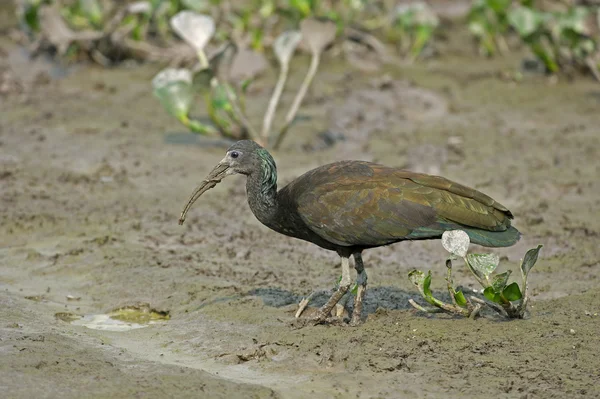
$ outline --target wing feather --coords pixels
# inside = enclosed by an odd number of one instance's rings
[[[345,161],[323,166],[308,172],[281,190],[288,198],[292,198],[300,216],[307,227],[326,240],[342,246],[363,245],[383,245],[403,239],[420,229],[435,231],[435,227],[448,222],[490,231],[505,231],[510,225],[511,213],[502,205],[483,193],[441,177],[416,173],[361,161]]]

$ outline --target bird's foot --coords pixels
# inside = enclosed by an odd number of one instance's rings
[[[354,301],[354,306],[350,323],[350,326],[357,326],[362,323],[361,318],[363,304],[363,300],[366,292],[366,277],[362,281],[359,274],[359,279],[356,280],[358,285],[356,295]]]
[[[313,308],[307,311],[308,317],[296,318],[289,325],[294,329],[299,329],[311,325],[313,326],[322,324],[333,325],[345,325],[344,320],[344,316],[347,316],[347,311],[344,315],[344,308],[340,305],[335,305],[335,316],[333,310],[326,305],[318,309]]]

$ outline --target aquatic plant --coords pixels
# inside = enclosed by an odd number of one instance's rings
[[[600,82],[600,75],[599,71],[600,63],[599,47],[600,42],[597,36],[593,34],[592,29],[588,24],[588,19],[594,16],[600,17],[600,10],[593,11],[589,8],[581,6],[570,6],[566,11],[552,12],[545,12],[528,5],[516,5],[509,10],[507,18],[510,24],[520,37],[549,73],[555,73],[571,68],[588,69]]]
[[[508,12],[513,0],[474,0],[467,17],[469,31],[474,35],[478,42],[480,52],[485,55],[492,56],[498,52],[505,53],[509,50],[504,36],[510,31],[510,25],[508,19]]]
[[[318,20],[314,18],[306,18],[300,24],[300,32],[302,37],[306,41],[311,53],[311,62],[306,75],[301,85],[285,118],[285,122],[274,144],[273,148],[277,149],[281,144],[283,139],[287,133],[294,120],[304,98],[315,76],[319,66],[321,55],[325,48],[335,39],[337,29],[335,24],[329,20]]]
[[[418,304],[414,300],[410,300],[411,305],[421,311],[429,313],[443,312],[475,318],[484,307],[488,307],[506,318],[523,318],[525,314],[529,300],[527,283],[528,275],[535,264],[542,245],[528,251],[520,263],[521,279],[521,286],[516,282],[508,283],[512,270],[494,274],[499,262],[499,257],[495,254],[483,254],[467,253],[470,242],[469,237],[463,230],[452,230],[444,233],[442,237],[442,245],[452,255],[446,260],[447,274],[446,281],[448,290],[452,303],[446,303],[434,297],[430,287],[432,277],[430,270],[426,274],[422,271],[416,269],[409,272],[409,279],[418,289],[422,297],[435,308],[426,308]],[[473,296],[466,297],[463,292],[455,288],[452,276],[453,260],[462,259],[483,289],[484,299]]]
[[[423,2],[415,2],[397,6],[394,11],[394,15],[390,37],[397,40],[400,52],[411,62],[417,59],[421,54],[428,43],[432,40],[435,30],[439,24],[439,20],[435,14],[427,4]]]

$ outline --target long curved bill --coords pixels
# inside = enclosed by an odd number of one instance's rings
[[[196,200],[204,193],[215,186],[227,176],[229,175],[228,171],[231,166],[227,163],[222,161],[214,167],[212,171],[208,175],[193,192],[183,210],[179,219],[179,225],[182,225],[184,223],[186,215],[188,211]]]

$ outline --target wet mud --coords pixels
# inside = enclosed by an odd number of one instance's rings
[[[530,277],[532,299],[529,318],[509,322],[488,316],[473,321],[441,315],[423,315],[410,308],[407,299],[419,297],[406,276],[412,268],[432,270],[435,294],[444,292],[445,254],[439,242],[409,242],[367,251],[364,256],[370,283],[364,306],[365,322],[357,328],[321,325],[296,329],[291,325],[299,300],[315,291],[309,308],[321,305],[341,272],[337,256],[313,245],[276,234],[257,222],[246,203],[244,178],[233,176],[203,196],[191,211],[184,227],[176,223],[190,192],[221,157],[228,143],[207,141],[183,132],[150,94],[150,80],[159,66],[106,69],[86,65],[57,72],[38,59],[36,74],[24,71],[15,46],[2,38],[1,65],[6,90],[0,97],[0,396],[14,398],[43,397],[278,397],[443,398],[466,397],[527,398],[600,397],[600,317],[599,209],[600,87],[586,78],[555,83],[542,76],[530,76],[518,83],[502,78],[502,71],[520,65],[521,53],[496,61],[465,55],[430,60],[417,65],[388,66],[369,74],[327,58],[301,113],[303,117],[280,151],[272,153],[278,165],[280,187],[310,168],[339,159],[363,159],[445,176],[483,191],[510,208],[524,237],[513,247],[493,250],[501,256],[501,267],[516,270],[525,250],[544,244],[540,258]],[[142,303],[169,316],[165,321],[125,331],[94,329],[72,323],[81,316],[103,314]],[[261,107],[267,103],[274,77],[268,75],[254,86],[251,119],[261,121]],[[465,267],[455,267],[455,281],[466,289],[476,288]],[[284,109],[294,94],[286,93]]]

